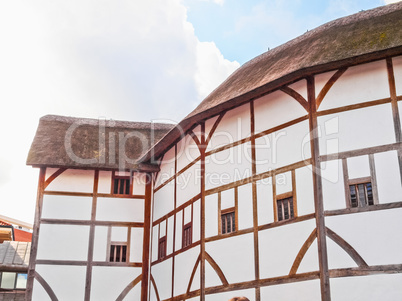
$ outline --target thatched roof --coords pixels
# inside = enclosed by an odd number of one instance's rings
[[[156,158],[161,155],[166,148],[179,138],[180,133],[191,127],[196,123],[215,115],[226,109],[232,108],[249,100],[266,94],[282,86],[296,81],[306,76],[339,68],[380,59],[392,55],[402,54],[402,2],[397,3],[362,12],[332,21],[306,33],[301,36],[267,52],[246,63],[238,69],[218,87],[192,112],[177,126],[182,130],[173,130],[167,135],[155,146],[153,151],[144,156],[143,160],[150,160],[154,154]]]
[[[175,125],[167,124],[119,121],[96,119],[78,118],[50,115],[46,115],[40,119],[39,125],[28,155],[27,164],[34,166],[44,166],[80,168],[119,169],[131,170],[130,169],[152,170],[152,167],[137,162],[139,158],[167,133]]]

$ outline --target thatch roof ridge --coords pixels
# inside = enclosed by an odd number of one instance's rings
[[[113,128],[136,129],[149,129],[151,128],[155,130],[170,130],[176,125],[174,124],[148,122],[126,121],[98,118],[100,119],[87,118],[73,117],[69,116],[53,115],[46,115],[42,117],[41,116],[40,121],[59,122],[64,123],[81,125],[98,126],[100,125],[100,123],[106,127]]]

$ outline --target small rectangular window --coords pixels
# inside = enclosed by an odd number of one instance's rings
[[[111,244],[110,249],[110,262],[126,262],[127,248],[127,246],[125,245],[121,245]]]
[[[183,226],[183,232],[182,243],[182,247],[184,248],[190,245],[191,245],[192,241],[192,224],[191,222]]]
[[[158,259],[164,259],[162,258],[166,257],[166,236],[163,237],[159,239],[158,254]]]
[[[130,194],[130,178],[128,177],[123,177],[115,176],[113,182],[113,194],[128,195]]]
[[[293,197],[290,197],[286,198],[277,200],[277,217],[278,221],[280,221],[289,219],[294,218],[294,212]]]
[[[353,207],[364,207],[374,205],[374,200],[373,195],[372,186],[371,182],[367,182],[365,183],[361,183],[350,185],[349,184],[350,198],[350,206]]]
[[[2,272],[1,283],[0,288],[2,289],[6,289],[11,290],[15,288],[16,273],[14,272]]]
[[[221,215],[222,230],[222,234],[226,234],[228,233],[235,232],[236,228],[235,216],[235,212],[234,209],[230,209],[230,211],[225,210]]]

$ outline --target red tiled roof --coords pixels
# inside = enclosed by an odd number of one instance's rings
[[[12,225],[8,223],[1,220],[0,221],[0,226],[10,226]]]
[[[14,228],[14,239],[15,241],[26,242],[31,242],[32,240],[32,234],[33,233],[22,230]]]

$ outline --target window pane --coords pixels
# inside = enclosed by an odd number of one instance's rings
[[[14,289],[15,280],[16,276],[16,273],[4,272],[2,273],[1,284],[1,288],[4,289]]]
[[[358,207],[357,200],[356,189],[355,185],[351,185],[349,186],[350,190],[351,203],[351,207]]]
[[[290,218],[293,218],[294,216],[293,200],[293,198],[289,198],[289,202],[290,214]]]
[[[120,179],[119,182],[119,194],[123,194],[124,192],[124,181],[125,183],[124,179]]]
[[[125,181],[125,194],[129,195],[130,193],[130,181],[131,180],[127,179]]]
[[[374,205],[372,189],[372,187],[371,183],[366,183],[366,189],[368,205]]]
[[[115,246],[116,251],[116,255],[115,260],[116,262],[120,262],[120,257],[121,259],[120,254],[121,250],[121,246]]]
[[[114,189],[113,193],[116,194],[118,193],[119,180],[118,179],[114,179],[114,187],[113,191]]]
[[[18,274],[17,277],[16,288],[19,289],[24,289],[26,288],[27,278],[27,274]]]
[[[278,220],[279,221],[283,220],[282,205],[282,201],[280,200],[278,200],[277,203]]]
[[[366,206],[365,188],[365,185],[363,184],[358,184],[357,187],[358,192],[359,202],[362,207]]]
[[[126,262],[126,256],[127,250],[127,246],[122,246],[122,260],[120,261],[125,262]]]
[[[114,261],[115,255],[115,246],[113,245],[111,245],[110,254],[110,262],[114,262],[115,260]]]
[[[288,199],[284,199],[283,201],[282,199],[282,205],[284,209],[284,219],[289,219],[289,212],[288,203]]]

